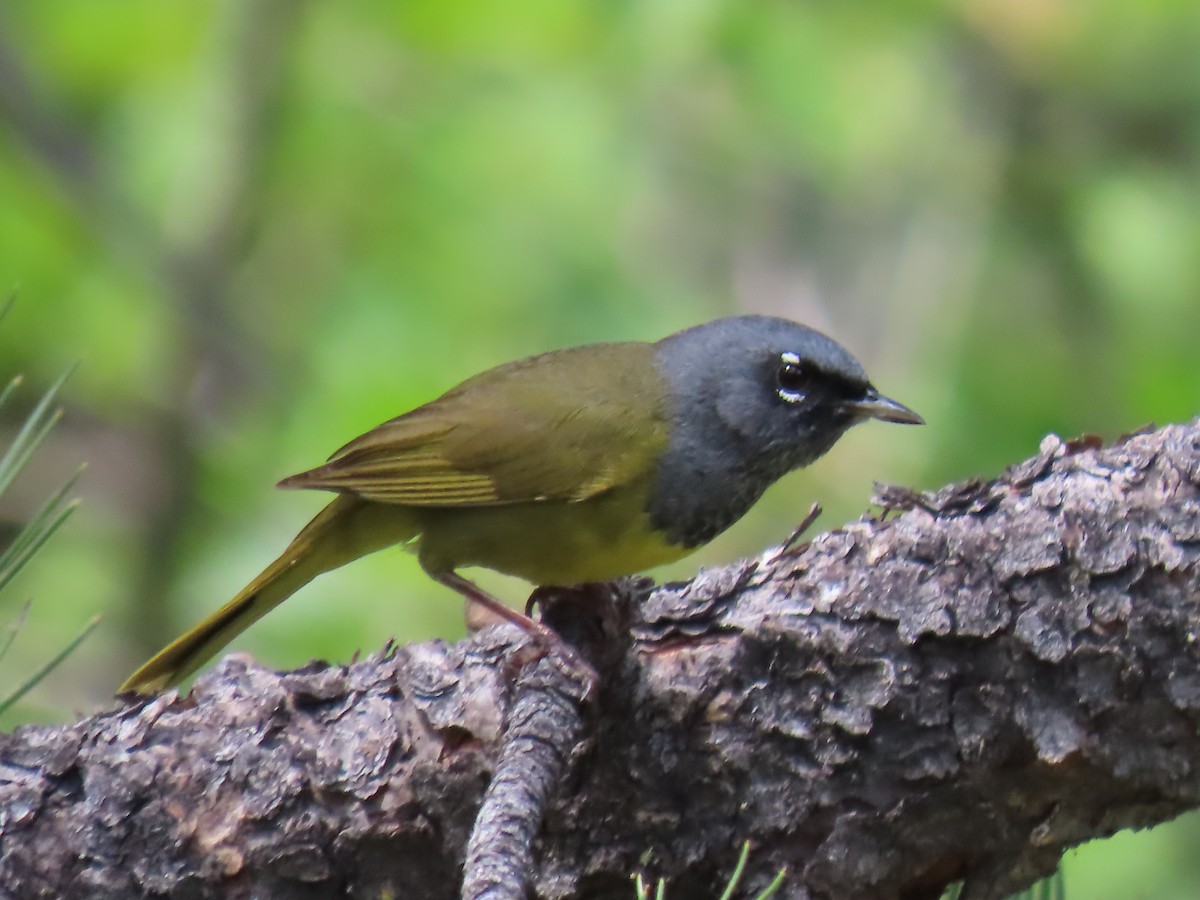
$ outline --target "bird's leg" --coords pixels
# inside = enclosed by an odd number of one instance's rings
[[[498,617],[518,627],[527,634],[548,653],[559,658],[565,664],[569,674],[583,681],[585,696],[591,695],[598,681],[598,676],[594,668],[556,632],[544,624],[514,610],[472,582],[453,571],[430,573],[434,579],[457,592],[471,602],[477,603]]]

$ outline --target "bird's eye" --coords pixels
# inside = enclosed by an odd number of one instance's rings
[[[810,380],[810,373],[809,368],[803,365],[798,355],[789,352],[781,355],[776,375],[779,397],[788,402],[797,402],[803,398]]]

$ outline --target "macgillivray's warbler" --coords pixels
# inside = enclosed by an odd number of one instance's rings
[[[807,327],[781,318],[741,315],[692,327],[653,343],[608,343],[565,349],[501,365],[469,379],[431,402],[380,425],[338,450],[325,465],[280,481],[281,487],[324,489],[338,495],[304,528],[281,555],[231,601],[170,644],[129,677],[120,690],[148,694],[170,687],[197,669],[242,631],[315,577],[371,552],[397,544],[412,548],[428,575],[547,643],[556,639],[548,627],[511,609],[457,573],[461,567],[483,566],[546,586],[606,581],[682,558],[738,521],[774,481],[822,456],[850,426],[868,419],[922,425],[920,415],[875,391],[860,364],[835,341]]]

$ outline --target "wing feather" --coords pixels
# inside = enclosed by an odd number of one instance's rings
[[[554,499],[580,501],[648,475],[667,442],[668,410],[649,344],[622,344],[575,348],[509,364],[469,380],[433,402],[383,424],[345,445],[324,465],[279,482],[281,487],[314,488],[355,494],[372,501],[415,506],[493,505]]]

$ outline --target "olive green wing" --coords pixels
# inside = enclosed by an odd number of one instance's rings
[[[648,476],[668,442],[668,414],[662,379],[654,363],[653,348],[646,344],[611,344],[560,351],[502,366],[470,379],[433,402],[383,424],[344,446],[324,465],[280,482],[281,486],[323,489],[355,494],[371,501],[417,506],[491,505],[542,500],[582,500]]]

